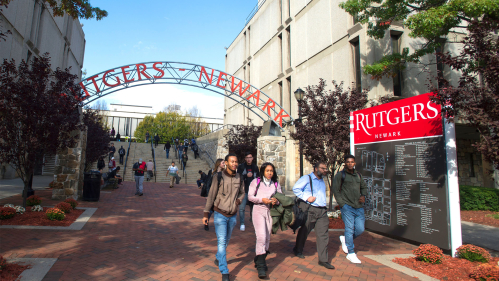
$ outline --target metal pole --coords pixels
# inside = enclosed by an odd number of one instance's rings
[[[300,158],[300,177],[304,176],[303,175],[303,147],[301,139],[299,142]],[[301,118],[301,107],[299,103],[298,107],[299,106],[298,110],[300,122],[303,122]]]

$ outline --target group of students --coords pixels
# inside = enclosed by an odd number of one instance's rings
[[[224,159],[217,159],[214,169],[209,171],[202,182],[201,196],[206,197],[206,204],[204,210],[203,223],[205,230],[209,230],[209,220],[213,217],[218,244],[218,249],[214,263],[219,267],[223,281],[229,280],[229,270],[227,264],[226,250],[237,222],[237,214],[239,210],[240,230],[245,231],[245,208],[247,201],[250,206],[250,216],[256,233],[256,242],[254,262],[260,278],[266,278],[268,269],[266,258],[269,253],[270,237],[272,232],[272,219],[271,212],[281,204],[285,205],[286,197],[282,193],[275,167],[272,163],[263,163],[259,169],[253,162],[253,157],[252,153],[246,153],[244,163],[238,166],[238,157],[230,152]],[[300,178],[293,187],[293,192],[296,196],[295,204],[306,216],[306,220],[300,225],[293,250],[294,255],[299,258],[304,258],[303,252],[308,235],[314,228],[317,239],[317,250],[319,258],[318,264],[328,269],[336,269],[329,263],[328,250],[329,238],[327,208],[326,186],[323,178],[327,173],[327,165],[320,161],[315,163],[313,172]],[[347,259],[353,263],[362,263],[355,254],[353,240],[363,233],[365,220],[363,206],[367,192],[367,186],[359,173],[355,171],[355,157],[351,155],[346,155],[344,169],[336,174],[333,180],[333,192],[337,202],[341,208],[342,218],[345,224],[345,233],[340,239],[342,249],[347,255]]]

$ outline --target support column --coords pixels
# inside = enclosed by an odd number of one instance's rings
[[[272,163],[275,167],[279,178],[279,183],[285,191],[287,186],[286,183],[286,138],[278,136],[265,136],[257,138],[257,164],[259,168],[263,163],[268,162]]]

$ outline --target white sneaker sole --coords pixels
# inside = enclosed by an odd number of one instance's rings
[[[352,263],[357,264],[361,264],[361,261],[360,260],[356,261],[352,261],[347,255],[347,260],[348,260]]]

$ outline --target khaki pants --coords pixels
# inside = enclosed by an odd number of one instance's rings
[[[308,236],[312,229],[315,229],[316,239],[316,243],[319,260],[321,262],[329,262],[328,257],[328,251],[327,251],[329,239],[329,234],[328,229],[329,223],[329,219],[327,216],[327,208],[324,207],[322,208],[311,206],[308,210],[308,217],[306,222],[304,226],[300,227],[296,239],[296,243],[295,248],[298,253],[303,253],[304,246]],[[302,211],[307,212],[308,204],[304,202],[299,202],[299,206]]]
[[[174,176],[170,175],[170,188],[173,188],[176,181],[176,176]]]

